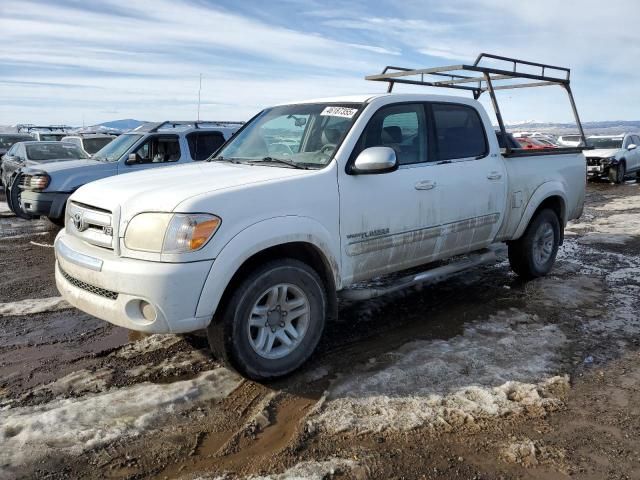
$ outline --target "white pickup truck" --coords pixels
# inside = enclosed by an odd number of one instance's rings
[[[249,378],[264,379],[284,375],[299,367],[313,353],[327,320],[337,315],[337,298],[366,299],[401,287],[434,280],[496,258],[490,247],[506,241],[513,270],[527,279],[544,275],[552,268],[566,223],[582,213],[586,179],[586,161],[579,148],[537,152],[500,149],[490,118],[477,101],[460,97],[385,93],[300,102],[268,108],[256,116],[220,149],[213,161],[104,179],[79,188],[68,200],[66,227],[55,240],[57,286],[65,299],[80,309],[116,325],[145,332],[176,333],[206,329],[213,352]],[[403,277],[385,288],[353,288],[359,282],[424,265],[423,272]]]

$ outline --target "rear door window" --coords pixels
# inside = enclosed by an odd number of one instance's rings
[[[187,136],[187,137],[191,158],[196,161],[200,161],[205,160],[218,150],[225,143],[225,138],[221,132],[193,132]]]
[[[488,145],[486,133],[481,119],[477,111],[469,106],[457,104],[433,103],[432,107],[436,140],[436,148],[438,159],[442,161],[449,160],[472,159],[482,158],[488,154]]]

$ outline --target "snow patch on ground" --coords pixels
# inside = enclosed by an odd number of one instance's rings
[[[617,198],[603,205],[591,207],[595,210],[602,211],[624,211],[631,210],[640,209],[640,195],[635,195],[633,196],[626,196],[621,198]]]
[[[16,316],[29,315],[73,308],[69,304],[60,297],[48,297],[50,298],[34,299],[28,299],[14,302],[0,303],[0,316]]]
[[[84,451],[126,436],[135,436],[160,425],[172,414],[194,407],[198,402],[225,398],[238,386],[241,380],[238,376],[223,368],[219,368],[204,373],[193,379],[166,384],[145,383],[100,394],[74,399],[58,399],[46,404],[30,407],[6,408],[0,410],[0,469],[13,469],[28,463],[33,464],[49,454],[64,454],[79,455]]]
[[[159,374],[163,376],[169,376],[178,372],[192,369],[197,365],[206,366],[211,360],[211,356],[199,350],[193,350],[186,352],[179,352],[169,358],[166,358],[159,363],[146,364],[137,366],[130,369],[125,372],[127,376],[138,378],[147,378]]]
[[[567,338],[557,326],[542,323],[537,316],[512,309],[492,316],[488,319],[474,322],[466,327],[462,335],[446,340],[433,340],[412,342],[363,367],[360,371],[337,379],[327,392],[325,403],[317,408],[315,417],[310,420],[311,427],[317,426],[331,432],[348,430],[365,431],[378,431],[388,429],[407,430],[424,425],[445,430],[466,424],[473,424],[477,417],[501,415],[525,411],[539,414],[559,406],[568,385],[567,377],[554,377],[540,383],[532,383],[556,373],[560,356],[560,350]]]
[[[0,214],[12,213],[10,209],[6,203],[4,202],[0,202]]]
[[[525,467],[532,467],[541,464],[555,463],[555,465],[564,463],[565,456],[565,452],[559,449],[543,445],[540,441],[533,441],[525,437],[524,439],[516,440],[506,444],[500,449],[500,458],[507,463],[519,464]]]
[[[49,391],[57,395],[76,395],[90,393],[98,393],[106,390],[106,386],[113,376],[113,371],[108,368],[103,368],[93,372],[85,369],[73,372],[51,383],[40,386],[33,390],[33,394],[43,391]]]
[[[355,461],[335,458],[324,461],[309,461],[300,463],[280,474],[276,474],[267,476],[250,476],[248,480],[324,480],[333,476],[339,473],[347,473],[357,465]]]
[[[118,357],[126,359],[130,359],[140,355],[150,353],[159,350],[167,349],[173,345],[181,341],[181,336],[166,334],[154,334],[132,343],[128,344],[113,354]]]

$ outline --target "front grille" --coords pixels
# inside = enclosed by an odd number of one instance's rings
[[[112,212],[101,208],[88,205],[79,202],[71,201],[67,208],[67,215],[66,228],[69,233],[92,245],[112,249],[114,248],[114,229]]]
[[[60,272],[63,277],[70,283],[77,288],[79,288],[95,295],[112,300],[116,300],[118,297],[118,293],[89,284],[73,277],[66,273],[63,269],[59,267]]]
[[[601,158],[589,158],[588,156],[587,161],[587,165],[590,166],[596,166],[601,164],[602,160]]]

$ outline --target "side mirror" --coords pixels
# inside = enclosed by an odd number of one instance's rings
[[[136,153],[132,153],[130,154],[129,154],[126,164],[130,165],[139,163],[139,157]]]
[[[637,146],[636,144],[632,144],[628,145],[627,150],[629,151],[634,150],[638,147]]]
[[[389,147],[371,147],[364,150],[358,155],[352,168],[350,173],[357,174],[375,174],[388,173],[397,170],[398,164],[395,151]]]

